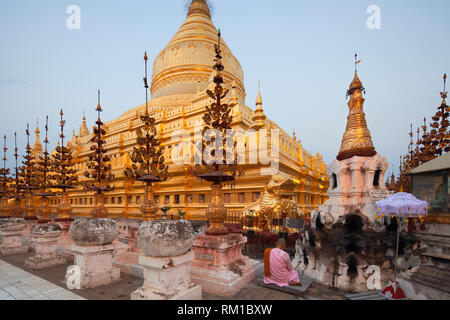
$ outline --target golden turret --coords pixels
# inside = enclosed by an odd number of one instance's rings
[[[355,76],[347,93],[348,96],[350,96],[350,100],[348,104],[349,108],[349,113],[346,130],[343,137],[339,154],[337,158],[340,161],[355,157],[353,156],[370,157],[374,156],[378,153],[375,150],[367,124],[363,107],[365,100],[362,95],[365,90],[355,70]]]
[[[258,93],[256,101],[256,109],[253,116],[252,121],[253,119],[253,128],[259,129],[264,126],[267,117],[264,113],[262,106],[263,104],[261,95],[260,84],[259,86]]]
[[[83,119],[82,124],[80,128],[79,135],[81,137],[89,136],[90,134],[88,127],[87,128],[86,117],[84,113],[83,114]]]
[[[40,138],[39,122],[37,122],[37,126],[35,132],[35,142],[33,147],[32,154],[35,158],[36,160],[40,160],[38,159],[43,156],[43,147],[41,143]]]

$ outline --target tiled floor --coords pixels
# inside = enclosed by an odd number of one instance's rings
[[[0,260],[0,300],[85,300],[85,299],[65,289],[43,279],[33,275],[6,262]]]

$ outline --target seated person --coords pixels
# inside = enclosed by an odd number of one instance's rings
[[[294,270],[292,266],[289,254],[284,251],[286,247],[286,243],[285,239],[279,239],[276,244],[276,248],[266,250],[264,260],[264,274],[265,272],[264,283],[267,284],[273,284],[277,285],[281,287],[292,286],[302,286],[299,280],[299,276],[298,271]]]

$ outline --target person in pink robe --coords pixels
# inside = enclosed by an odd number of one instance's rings
[[[284,251],[286,247],[286,241],[283,239],[279,239],[277,243],[276,248],[272,249],[270,253],[270,277],[264,276],[264,284],[273,284],[277,285],[281,287],[292,286],[300,286],[302,285],[299,280],[299,276],[298,271],[294,270],[292,266],[289,254]]]

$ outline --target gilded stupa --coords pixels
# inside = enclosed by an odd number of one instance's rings
[[[154,184],[154,198],[157,205],[168,205],[173,208],[168,215],[177,215],[177,209],[185,211],[187,219],[205,220],[205,211],[210,201],[210,188],[193,174],[192,165],[172,161],[178,157],[193,158],[195,148],[185,144],[185,137],[173,139],[172,134],[178,130],[185,130],[193,140],[195,128],[203,125],[203,116],[212,99],[205,92],[215,86],[213,64],[218,31],[212,22],[210,10],[205,0],[192,0],[185,20],[175,35],[154,60],[150,89],[151,99],[148,103],[148,113],[156,120],[155,124],[161,144],[165,149],[164,157],[169,168],[170,180]],[[246,105],[246,94],[243,69],[225,41],[221,42],[224,86],[230,92],[227,98],[237,105],[232,109],[233,119],[231,126],[234,130],[245,132],[252,128],[257,131],[261,129],[279,130],[280,134],[278,143],[280,152],[279,175],[296,182],[296,187],[293,193],[295,200],[303,211],[309,213],[327,200],[328,177],[326,173],[326,166],[320,154],[313,155],[303,148],[301,140],[288,134],[265,115],[260,90],[256,104],[256,111]],[[136,129],[143,126],[140,116],[145,113],[146,105],[144,104],[124,112],[119,118],[105,123],[105,147],[111,157],[114,190],[105,194],[105,204],[111,217],[124,217],[139,218],[141,214],[139,209],[144,199],[144,185],[139,182],[134,182],[123,175],[125,168],[131,165],[130,154],[136,145]],[[246,174],[231,186],[224,186],[224,201],[229,213],[240,212],[249,204],[257,201],[272,177],[261,175],[261,168],[271,165],[258,163],[245,165]],[[80,132],[74,135],[69,145],[73,153],[73,160],[78,173],[85,172],[90,152],[92,136],[83,122]],[[93,206],[93,194],[85,193],[81,188],[69,191],[74,215],[88,216]],[[78,184],[83,185],[85,178],[80,174]],[[249,147],[246,146],[246,156],[249,157]],[[267,150],[271,147],[269,140]]]
[[[377,154],[374,147],[369,129],[368,130],[365,114],[363,108],[365,100],[362,95],[365,90],[359,78],[356,69],[355,71],[355,75],[346,96],[350,96],[350,100],[348,104],[349,108],[349,113],[347,121],[347,126],[342,141],[340,151],[337,157],[338,160],[345,160],[355,156],[366,157],[371,157]]]
[[[35,142],[33,146],[33,150],[32,154],[34,157],[36,161],[40,160],[40,157],[43,157],[43,149],[42,144],[40,140],[40,134],[39,125],[38,122],[35,131]]]

